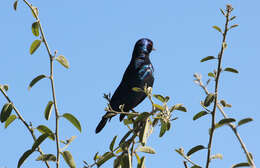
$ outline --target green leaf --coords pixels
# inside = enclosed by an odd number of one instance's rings
[[[226,104],[225,100],[220,100],[220,104],[221,103],[223,107],[225,107],[227,103]]]
[[[211,72],[210,73],[209,71],[208,76],[211,77],[215,78],[215,74]]]
[[[77,119],[77,118],[73,116],[73,115],[69,113],[64,113],[66,114],[61,115],[68,120],[70,122],[81,132],[81,127],[80,123]]]
[[[157,94],[154,94],[153,97],[154,97],[162,102],[165,102],[165,98],[161,95]]]
[[[205,115],[209,114],[209,113],[205,111],[202,111],[200,112],[195,115],[194,114],[193,120],[196,120]]]
[[[16,115],[12,115],[10,116],[9,116],[5,123],[5,128],[6,128],[18,117]]]
[[[152,105],[157,109],[161,111],[165,110],[164,109],[161,105],[155,104]]]
[[[133,87],[132,90],[136,92],[143,92],[143,90],[142,89],[137,87]]]
[[[232,123],[230,122],[234,122],[237,121],[233,118],[226,118],[221,120],[217,123],[221,125]]]
[[[16,11],[17,9],[18,0],[16,0],[13,5],[14,10]]]
[[[187,112],[186,108],[182,106],[184,105],[182,104],[178,104],[174,105],[174,106],[170,108],[170,112],[174,111],[175,110],[184,111],[182,112]]]
[[[226,107],[232,108],[231,107],[233,106],[230,104],[226,104],[225,108]]]
[[[55,163],[56,159],[56,156],[52,154],[45,154],[38,156],[36,159],[36,161],[54,161]]]
[[[40,75],[34,78],[30,83],[28,89],[29,90],[39,81],[44,78],[47,78],[47,76],[42,74],[43,75]]]
[[[114,160],[113,164],[113,168],[121,168],[121,165],[120,164],[122,159],[120,158],[122,158],[121,155],[119,156]]]
[[[229,29],[235,28],[236,27],[240,25],[236,24],[233,24],[235,25],[232,25]]]
[[[144,145],[145,145],[149,136],[150,121],[149,117],[148,119],[147,117],[145,124],[145,125],[141,131],[139,135],[141,143]]]
[[[5,122],[9,117],[12,111],[13,107],[12,103],[8,103],[4,104],[4,105],[1,111],[0,117],[1,123]]]
[[[124,119],[123,121],[125,125],[128,125],[133,123],[134,122],[130,119]]]
[[[120,146],[125,143],[126,140],[132,132],[132,130],[129,130],[124,136],[121,140],[119,144],[119,146]]]
[[[253,163],[252,162],[254,158],[253,157],[252,153],[249,152],[249,155],[246,155],[247,157],[248,162],[251,166]]]
[[[159,132],[159,137],[162,137],[165,133],[167,130],[167,123],[161,119],[160,118],[161,123],[160,134]]]
[[[236,69],[228,67],[229,68],[225,68],[224,71],[232,72],[235,73],[239,73]]]
[[[134,153],[136,157],[137,163],[140,164],[141,162],[141,160],[138,154],[136,153],[138,152],[134,152]]]
[[[108,160],[115,156],[116,155],[111,152],[106,152],[103,156],[99,157],[101,158],[99,159],[98,160],[96,163],[97,166],[99,167]]]
[[[178,110],[183,112],[187,112],[186,108],[182,106],[184,105],[182,104],[177,104],[173,106],[174,110]]]
[[[46,120],[49,120],[52,110],[53,106],[53,102],[51,101],[49,101],[45,109],[44,114]]]
[[[110,147],[111,153],[114,149],[114,145],[117,138],[117,136],[115,136],[111,142],[110,145]]]
[[[202,145],[198,145],[194,147],[187,152],[187,156],[189,156],[198,151],[204,149],[205,149],[207,148]]]
[[[96,154],[94,156],[93,160],[95,161],[99,158],[98,153],[100,152],[96,152]]]
[[[121,147],[114,153],[118,154],[124,151],[123,150]]]
[[[71,168],[76,168],[76,165],[74,160],[73,157],[69,151],[65,151],[61,153],[63,154],[62,155],[64,159],[69,166]]]
[[[38,8],[34,6],[32,6],[32,13],[34,18],[37,19],[37,18],[39,14]]]
[[[224,13],[223,9],[220,8],[221,13],[225,16],[226,16],[225,11]]]
[[[214,101],[215,95],[213,94],[208,94],[205,99],[204,102],[204,106],[207,107]]]
[[[33,151],[37,150],[35,149],[39,147],[38,146],[50,135],[47,133],[45,133],[40,136],[38,138],[34,143],[31,150]]]
[[[179,155],[184,156],[185,154],[184,153],[184,149],[182,148],[178,148],[180,149],[175,149],[175,150]]]
[[[202,167],[195,165],[194,165],[190,168],[202,168]]]
[[[123,153],[121,161],[121,167],[124,168],[132,168],[131,156],[129,152],[124,152],[126,153]]]
[[[220,100],[221,105],[224,107],[232,107],[232,105],[231,104],[227,104],[225,100]]]
[[[250,164],[246,162],[242,163],[240,163],[233,165],[232,164],[232,168],[245,167],[250,167]]]
[[[222,32],[221,28],[217,27],[219,26],[213,26],[213,28],[220,32],[221,34]]]
[[[10,87],[6,84],[4,84],[3,87],[3,89],[7,92],[9,88]]]
[[[200,60],[200,62],[204,62],[209,60],[216,59],[214,56],[208,56]]]
[[[165,99],[165,103],[167,103],[169,101],[170,97],[168,96],[166,96]]]
[[[38,131],[44,134],[45,133],[46,133],[50,136],[47,137],[51,139],[51,140],[55,140],[55,135],[54,134],[47,126],[43,125],[39,125],[37,128]]]
[[[39,23],[38,22],[34,22],[32,25],[32,31],[33,35],[38,36],[39,36]]]
[[[70,66],[69,67],[69,62],[67,60],[63,55],[59,55],[59,56],[55,58],[58,62],[66,68],[68,69]]]
[[[26,153],[25,151],[21,157],[18,162],[18,166],[16,167],[20,168],[20,167],[24,162],[34,151],[30,149],[31,150],[27,150]]]
[[[218,153],[219,154],[216,154],[210,157],[210,160],[215,159],[223,159],[223,155]]]
[[[156,153],[154,149],[152,147],[144,146],[140,146],[139,149],[140,153],[141,152],[152,154],[155,154]]]
[[[237,16],[232,16],[230,19],[230,21],[234,20],[236,17]]]
[[[240,126],[249,122],[253,121],[253,118],[245,118],[243,119],[238,122],[238,126]]]
[[[38,49],[41,44],[42,41],[40,40],[36,40],[31,44],[30,49],[30,53],[31,55]]]
[[[137,168],[145,168],[145,163],[144,165],[145,161],[145,157],[143,156],[141,159],[140,164],[139,162]]]

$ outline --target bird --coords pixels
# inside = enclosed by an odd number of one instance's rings
[[[154,69],[149,57],[152,50],[156,50],[153,47],[153,43],[150,39],[146,38],[140,38],[136,43],[133,51],[131,60],[127,68],[124,73],[123,77],[119,85],[115,91],[109,103],[111,108],[115,111],[121,111],[119,108],[120,105],[124,105],[122,110],[127,113],[139,104],[146,98],[146,94],[143,92],[137,92],[132,89],[136,87],[143,89],[146,84],[148,87],[152,87],[154,82]],[[110,115],[110,117],[105,117],[108,113],[112,112],[107,112],[102,118],[96,128],[95,132],[98,133],[103,129],[107,122],[107,121],[111,119],[114,115]],[[125,114],[120,114],[120,121],[124,120]]]

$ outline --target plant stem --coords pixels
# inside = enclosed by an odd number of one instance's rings
[[[230,123],[228,123],[228,125],[232,130],[237,138],[243,150],[246,155],[246,156],[249,160],[249,161],[252,165],[251,164],[251,168],[255,168],[256,167],[254,162],[251,157],[247,149],[245,144],[240,136],[240,135],[237,130],[234,124]],[[204,91],[206,95],[209,95],[209,92],[207,88],[203,83],[200,78],[199,80],[198,78],[199,85]],[[217,106],[219,110],[223,116],[225,118],[229,118],[227,114],[225,112],[220,104],[218,102]]]
[[[222,57],[224,52],[225,46],[224,46],[226,39],[226,37],[228,30],[229,17],[232,10],[232,7],[229,5],[227,5],[227,7],[226,12],[227,10],[226,16],[226,20],[225,27],[223,35],[223,41],[222,39],[221,49],[218,55],[218,64],[217,73],[215,81],[215,95],[214,104],[212,112],[211,129],[209,139],[207,155],[206,168],[209,168],[210,162],[211,149],[213,137],[215,129],[215,119],[216,109],[218,101],[218,87],[221,70]]]
[[[186,161],[183,161],[184,165],[185,168],[188,168],[187,163]]]
[[[34,131],[24,119],[21,114],[18,110],[14,105],[10,99],[2,88],[1,86],[0,89],[0,90],[9,103],[11,103],[15,112],[18,116],[18,117],[26,127],[29,132],[30,132],[33,139],[35,142],[37,139],[35,135],[34,136]],[[43,155],[44,154],[41,149],[40,146],[38,146],[38,150],[41,155]],[[47,161],[45,161],[46,166],[49,168],[50,168],[50,167]]]
[[[49,56],[50,62],[50,78],[49,78],[51,83],[52,93],[53,100],[55,112],[55,115],[56,119],[55,124],[56,126],[55,131],[57,154],[56,168],[59,168],[60,156],[60,152],[59,135],[59,114],[57,106],[55,91],[53,75],[53,66],[54,56],[52,56],[52,55],[45,37],[45,35],[43,31],[42,24],[41,26],[40,20],[32,5],[27,2],[29,1],[23,0],[32,11],[34,14],[39,25],[40,30],[41,34],[42,40],[44,43]]]

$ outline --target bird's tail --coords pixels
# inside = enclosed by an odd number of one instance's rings
[[[102,117],[102,120],[101,120],[96,128],[96,131],[94,132],[98,133],[103,129],[107,122],[108,118],[106,118]]]

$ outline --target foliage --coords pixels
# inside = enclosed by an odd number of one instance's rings
[[[44,125],[33,126],[31,122],[27,123],[22,114],[8,96],[7,92],[9,88],[8,85],[0,85],[0,90],[7,102],[3,106],[0,115],[0,120],[6,128],[15,121],[21,121],[31,135],[34,140],[30,148],[25,151],[18,160],[17,167],[21,167],[26,160],[35,152],[40,153],[36,160],[45,163],[46,167],[50,168],[49,162],[56,162],[56,168],[60,168],[60,157],[62,156],[68,166],[72,168],[76,167],[74,159],[70,151],[66,150],[76,137],[75,135],[66,140],[62,140],[59,136],[59,119],[63,118],[70,122],[78,131],[82,132],[81,124],[77,118],[70,113],[59,113],[55,92],[53,69],[53,62],[56,61],[66,68],[70,68],[69,62],[64,55],[57,56],[57,50],[53,54],[50,50],[40,21],[38,8],[29,3],[27,0],[22,0],[30,9],[35,20],[32,24],[31,29],[32,33],[36,38],[28,48],[31,55],[35,53],[40,46],[45,46],[49,60],[49,75],[41,74],[36,77],[29,83],[28,90],[43,79],[49,79],[52,98],[47,104],[44,110],[44,119],[50,122],[55,122],[55,130],[51,130],[48,126]],[[160,128],[159,137],[162,138],[171,129],[173,121],[177,119],[174,115],[175,111],[187,112],[187,109],[181,104],[177,104],[170,106],[168,104],[170,97],[152,93],[152,88],[146,86],[143,88],[131,88],[137,92],[144,92],[150,101],[151,105],[151,112],[123,112],[123,105],[119,106],[121,111],[115,111],[108,105],[106,111],[110,113],[105,117],[111,117],[108,115],[124,114],[128,117],[122,121],[122,125],[128,128],[128,129],[119,141],[117,136],[111,137],[111,141],[107,150],[102,154],[96,153],[93,158],[94,163],[89,164],[84,160],[84,167],[88,168],[96,166],[101,167],[108,161],[113,159],[113,168],[134,168],[133,161],[136,158],[137,168],[145,168],[146,156],[140,156],[146,153],[155,155],[156,151],[152,146],[147,146],[147,142],[156,127]],[[199,122],[199,119],[205,116],[210,116],[210,123],[208,145],[202,145],[200,144],[190,148],[185,154],[183,147],[174,150],[184,159],[184,167],[198,168],[203,167],[192,160],[192,156],[199,152],[201,153],[206,152],[206,157],[205,167],[209,168],[212,159],[222,159],[223,155],[219,153],[215,154],[211,153],[213,147],[213,136],[216,129],[225,126],[229,126],[237,138],[246,156],[246,161],[231,165],[233,168],[238,167],[256,167],[253,159],[253,155],[248,151],[238,132],[240,127],[254,120],[250,117],[242,119],[237,122],[237,120],[228,116],[223,109],[232,107],[232,105],[227,103],[224,99],[219,100],[220,95],[218,91],[220,75],[225,72],[230,72],[236,74],[240,73],[237,69],[230,67],[222,68],[222,59],[224,52],[228,46],[226,41],[227,33],[238,26],[238,24],[228,25],[237,18],[231,15],[233,9],[231,5],[227,5],[226,10],[220,9],[222,14],[225,18],[225,25],[223,29],[216,25],[212,26],[222,37],[222,41],[220,50],[217,56],[206,56],[199,61],[206,64],[209,60],[216,62],[217,66],[215,70],[207,73],[209,78],[204,86],[202,80],[202,76],[198,74],[194,74],[195,81],[204,91],[206,95],[200,103],[202,110],[193,116],[194,121]],[[56,144],[56,154],[50,153],[45,154],[39,146],[49,139]],[[213,78],[214,82],[214,91],[208,91],[207,86]],[[223,117],[216,121],[216,115],[217,111],[221,113]],[[14,10],[17,10],[18,0],[16,0],[13,5]],[[110,95],[103,95],[106,100],[110,101]],[[35,130],[39,131],[40,135],[36,138]],[[155,103],[154,98],[161,103]],[[64,144],[62,149],[60,143]],[[54,110],[54,117],[51,116]]]
[[[152,88],[146,86],[143,88],[133,88],[131,89],[137,92],[144,92],[147,96],[152,104],[152,108],[151,112],[145,112],[141,113],[131,112],[131,113],[123,111],[123,105],[121,105],[121,112],[115,111],[108,105],[106,109],[107,112],[111,113],[111,115],[122,114],[126,114],[127,118],[123,120],[123,124],[128,128],[128,130],[119,142],[117,147],[114,147],[117,137],[117,136],[114,137],[109,146],[109,150],[102,155],[95,154],[94,159],[94,164],[88,164],[85,160],[85,167],[88,168],[95,166],[99,167],[109,160],[114,158],[114,167],[122,167],[129,168],[133,167],[133,158],[135,157],[137,161],[137,167],[144,168],[145,164],[144,162],[146,158],[145,156],[139,157],[140,153],[156,154],[156,150],[151,147],[146,145],[147,141],[149,137],[152,133],[155,126],[159,126],[160,130],[159,137],[163,137],[166,132],[170,130],[172,123],[170,122],[178,118],[172,118],[173,112],[178,111],[187,112],[186,108],[181,104],[176,104],[170,107],[169,108],[167,104],[170,98],[169,96],[164,96],[157,94],[152,94]],[[154,104],[153,98],[157,99],[162,104]],[[109,95],[103,95],[109,102],[110,98]]]

